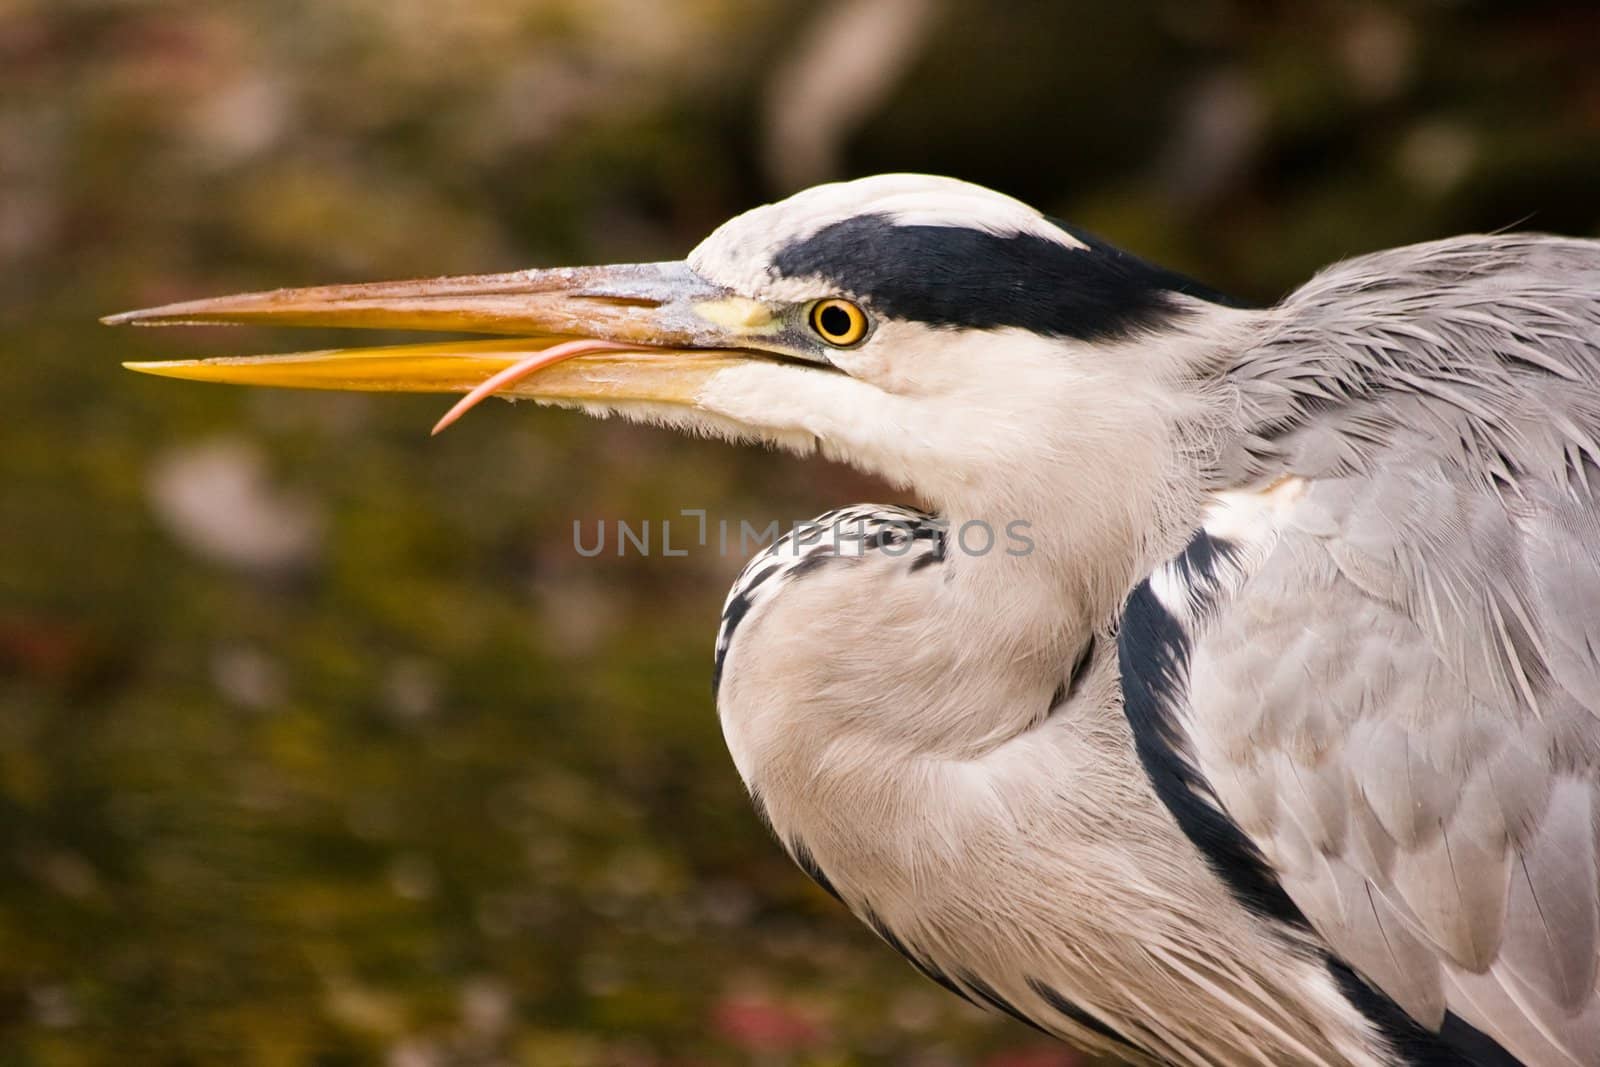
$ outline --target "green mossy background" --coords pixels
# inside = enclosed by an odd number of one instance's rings
[[[0,954],[0,1065],[179,1064],[859,1065],[1057,1067],[1081,1061],[1012,1022],[983,1015],[926,983],[789,866],[750,813],[722,746],[708,691],[711,634],[736,557],[579,556],[572,523],[661,521],[688,507],[761,525],[891,493],[844,469],[526,407],[487,405],[446,436],[426,436],[443,399],[250,392],[132,377],[120,360],[315,347],[330,335],[263,331],[107,331],[97,315],[172,299],[283,285],[680,256],[723,218],[813,180],[893,169],[946,172],[994,186],[1227,290],[1269,300],[1342,255],[1460,232],[1520,226],[1600,236],[1600,9],[1591,4],[1134,2],[599,0],[222,0],[0,0]]]

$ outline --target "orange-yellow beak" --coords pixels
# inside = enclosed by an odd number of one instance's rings
[[[562,403],[612,404],[633,401],[691,406],[708,378],[755,355],[746,345],[781,328],[767,308],[706,282],[682,263],[651,264],[524,271],[496,275],[279,290],[175,304],[106,317],[110,325],[263,324],[423,330],[505,335],[499,339],[341,349],[278,355],[124,364],[133,371],[177,378],[247,385],[346,390],[464,393],[468,396],[435,429],[441,429],[490,392]]]

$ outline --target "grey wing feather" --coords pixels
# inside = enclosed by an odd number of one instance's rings
[[[1276,866],[1286,890],[1340,956],[1424,1026],[1437,1029],[1448,1010],[1479,1028],[1528,1065],[1600,1065],[1600,439],[1600,242],[1506,234],[1388,251],[1331,269],[1282,304],[1279,326],[1231,372],[1252,429],[1228,457],[1217,487],[1249,491],[1291,478],[1298,491],[1228,533],[1245,546],[1233,594],[1199,631],[1192,658],[1187,725],[1196,758],[1224,806]]]

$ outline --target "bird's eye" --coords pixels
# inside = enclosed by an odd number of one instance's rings
[[[868,327],[867,316],[857,305],[841,299],[824,299],[813,305],[810,314],[810,325],[825,342],[836,347],[847,347],[857,344],[865,337]]]

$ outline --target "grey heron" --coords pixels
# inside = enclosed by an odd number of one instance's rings
[[[681,262],[304,289],[203,300],[112,317],[113,323],[279,323],[478,331],[504,339],[136,365],[155,374],[247,384],[508,394],[846,461],[914,492],[929,511],[858,507],[820,520],[835,536],[787,537],[751,561],[728,596],[716,643],[716,701],[728,747],[758,811],[795,862],[922,972],[954,993],[1088,1048],[1142,1062],[1196,1065],[1600,1065],[1600,242],[1516,233],[1449,239],[1362,256],[1331,267],[1272,307],[1245,307],[994,192],[946,178],[889,175],[815,188],[728,221]],[[1027,551],[975,550],[958,533],[1026,522]]]

